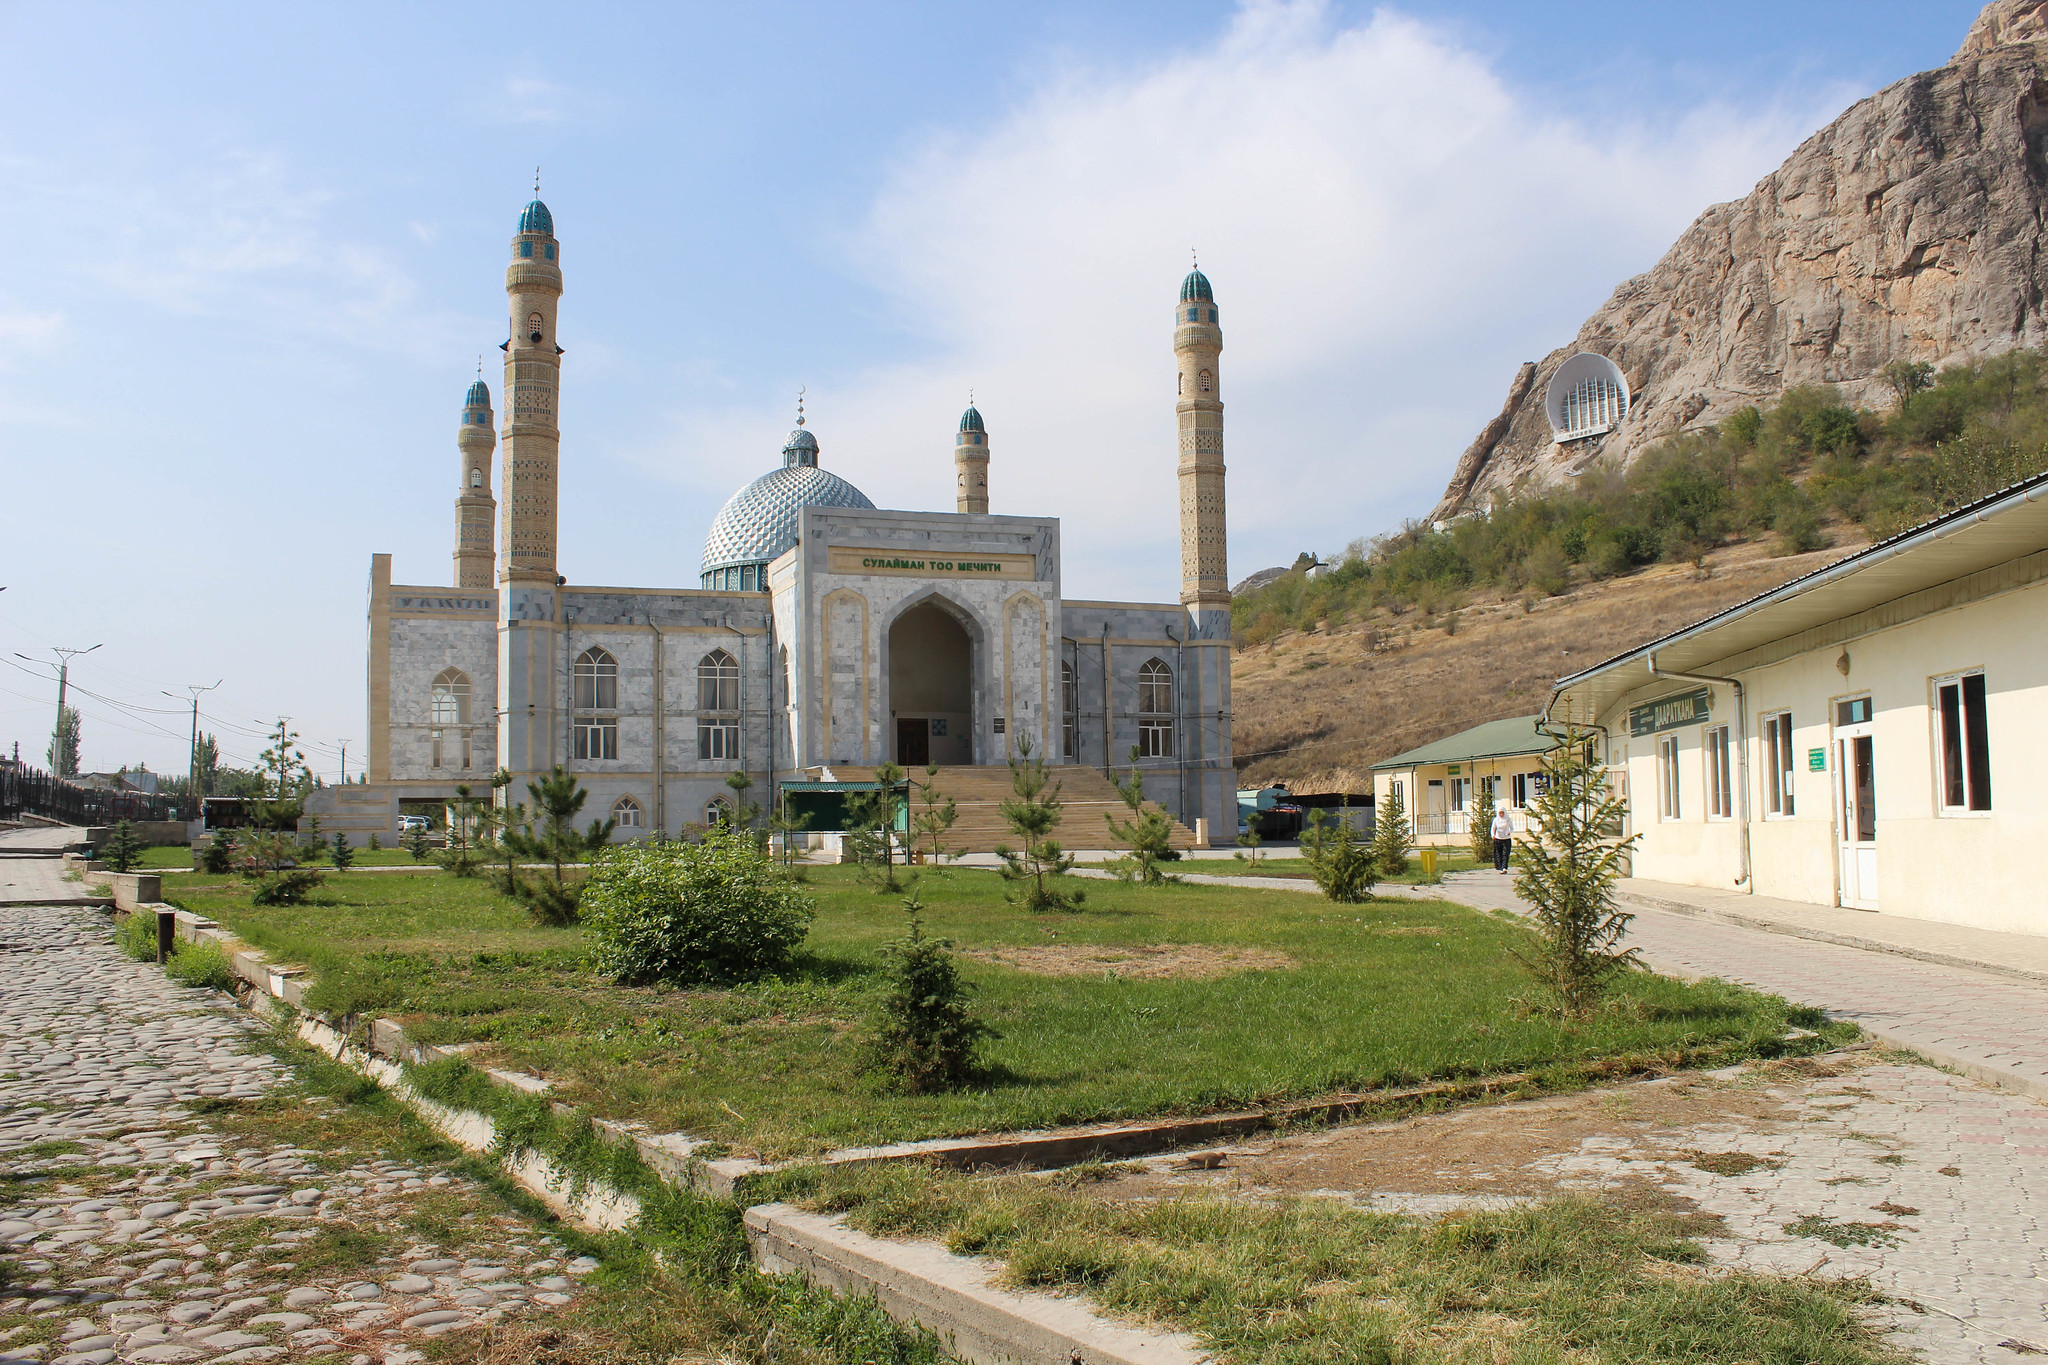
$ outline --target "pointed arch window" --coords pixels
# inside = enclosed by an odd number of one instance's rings
[[[438,727],[459,726],[469,724],[469,704],[471,684],[467,675],[459,669],[451,667],[438,674],[432,683],[431,700],[431,723]]]
[[[1063,660],[1061,667],[1062,739],[1062,756],[1071,762],[1075,758],[1078,734],[1078,689],[1075,669],[1071,662]]]
[[[614,804],[611,811],[612,819],[620,830],[637,830],[643,827],[643,809],[639,802],[631,796],[622,796]]]
[[[700,760],[731,762],[739,759],[741,738],[738,712],[740,708],[740,667],[733,655],[721,648],[703,657],[697,666],[698,698],[699,717],[697,722]]]
[[[578,656],[574,666],[574,707],[583,710],[617,710],[617,660],[606,649],[594,646]]]
[[[1174,680],[1172,668],[1156,657],[1141,665],[1138,675],[1138,748],[1140,758],[1171,758],[1174,753]]]

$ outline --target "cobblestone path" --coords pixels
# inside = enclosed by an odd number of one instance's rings
[[[389,1118],[371,1121],[300,1086],[289,1068],[253,1046],[262,1027],[216,993],[185,988],[116,952],[106,917],[88,908],[0,907],[0,1364],[89,1365],[321,1358],[361,1365],[410,1365],[425,1338],[570,1304],[591,1261],[571,1258],[475,1183],[443,1168],[452,1153],[411,1128],[395,1138]]]

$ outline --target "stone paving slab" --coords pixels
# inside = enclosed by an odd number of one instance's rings
[[[116,952],[106,917],[90,908],[0,908],[0,940],[28,947],[5,958],[10,972],[0,999],[0,1253],[13,1262],[15,1283],[0,1288],[0,1365],[94,1365],[331,1358],[357,1365],[414,1365],[426,1338],[570,1304],[591,1261],[568,1261],[528,1224],[507,1214],[466,1178],[428,1167],[409,1168],[376,1151],[323,1150],[236,1137],[203,1106],[264,1099],[292,1088],[289,1068],[250,1045],[261,1026],[217,993],[180,987],[152,965],[132,963]],[[463,1246],[440,1247],[405,1229],[409,1213],[429,1201],[464,1229]],[[297,1255],[331,1250],[342,1233],[373,1238],[349,1270],[299,1271]]]

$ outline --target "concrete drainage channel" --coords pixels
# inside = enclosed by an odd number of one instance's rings
[[[979,1365],[1194,1365],[1210,1359],[1192,1335],[1128,1326],[1103,1317],[1077,1298],[1018,1293],[999,1287],[996,1263],[954,1255],[939,1244],[883,1240],[787,1205],[763,1203],[744,1210],[745,1234],[763,1273],[799,1273],[837,1293],[872,1296],[891,1317],[932,1330],[960,1360]],[[289,1004],[298,1038],[383,1087],[442,1136],[474,1154],[495,1156],[496,1127],[490,1116],[445,1105],[421,1093],[406,1080],[402,1064],[460,1055],[461,1050],[415,1044],[390,1020],[373,1021],[365,1048],[332,1022],[303,1010],[306,972],[273,966],[209,919],[158,902],[160,879],[148,874],[108,874],[116,917],[137,913],[173,919],[178,939],[219,944],[249,992],[237,997],[252,1011],[280,1017]],[[1201,1133],[1190,1124],[1122,1125],[1089,1132],[1031,1135],[1020,1143],[976,1142],[909,1144],[835,1154],[840,1160],[860,1163],[933,1157],[951,1164],[1055,1164],[1105,1152],[1155,1151],[1185,1141],[1250,1130],[1204,1121]],[[569,1173],[531,1150],[500,1160],[509,1177],[563,1218],[592,1231],[623,1230],[640,1213],[637,1198]],[[663,1180],[706,1194],[743,1200],[746,1179],[779,1168],[747,1161],[709,1161],[690,1155],[699,1143],[683,1134],[653,1134],[594,1118],[599,1133],[632,1148]],[[493,1082],[533,1093],[546,1091],[548,1082],[512,1072],[485,1071]],[[1256,1116],[1229,1116],[1249,1125]]]

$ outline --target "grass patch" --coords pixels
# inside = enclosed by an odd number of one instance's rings
[[[143,851],[135,870],[148,872],[168,869],[189,871],[193,869],[192,850],[187,846],[154,846]],[[430,863],[420,864],[401,848],[385,848],[374,851],[356,846],[354,867],[415,866],[434,866]],[[318,865],[331,867],[324,856]]]
[[[1696,1151],[1687,1154],[1696,1168],[1718,1176],[1738,1177],[1760,1169],[1773,1170],[1780,1169],[1785,1163],[1740,1152],[1711,1153]]]
[[[1890,1221],[1874,1223],[1838,1221],[1823,1215],[1807,1215],[1783,1227],[1791,1236],[1823,1240],[1839,1247],[1866,1246],[1885,1248],[1899,1246],[1899,1240],[1894,1234],[1901,1229],[1901,1225]]]
[[[1264,855],[1255,863],[1247,859],[1185,859],[1166,868],[1175,875],[1254,876],[1275,877],[1306,881],[1313,880],[1307,859],[1276,849]],[[1451,849],[1439,850],[1438,875],[1479,870],[1479,863],[1467,852]],[[1419,859],[1411,853],[1407,870],[1398,876],[1376,878],[1378,884],[1422,885],[1424,881]],[[1106,863],[1078,863],[1084,867],[1108,867]]]
[[[81,1153],[86,1150],[80,1143],[69,1141],[51,1141],[34,1144],[6,1154],[4,1159],[14,1163],[35,1161],[61,1155]]]
[[[1587,1198],[1558,1199],[1511,1211],[1463,1213],[1432,1221],[1362,1212],[1334,1201],[1309,1198],[1251,1205],[1206,1195],[1125,1204],[1089,1196],[1087,1170],[1048,1177],[975,1178],[893,1166],[786,1176],[780,1193],[818,1211],[846,1213],[855,1225],[877,1235],[939,1239],[958,1253],[1000,1258],[1014,1286],[1083,1292],[1110,1311],[1193,1330],[1233,1362],[1288,1365],[1330,1362],[1639,1362],[1798,1361],[1824,1365],[1903,1361],[1857,1314],[1876,1297],[1866,1284],[1706,1272],[1696,1234],[1707,1229],[1678,1215],[1620,1208]]]
[[[1641,973],[1625,979],[1608,1008],[1577,1022],[1525,1007],[1534,989],[1510,952],[1529,932],[1523,925],[1440,901],[1335,906],[1296,893],[1232,886],[1090,884],[1087,912],[1052,920],[1010,907],[997,877],[961,870],[923,881],[928,931],[956,940],[980,1012],[1004,1036],[987,1048],[988,1080],[972,1089],[917,1097],[890,1092],[867,1074],[858,1032],[884,986],[877,948],[901,932],[900,907],[834,866],[809,871],[819,911],[804,953],[785,977],[721,990],[624,989],[586,970],[580,931],[537,927],[482,879],[376,877],[331,879],[306,906],[254,907],[238,879],[181,879],[178,903],[226,922],[244,941],[317,974],[308,1006],[333,1016],[394,1016],[421,1042],[485,1044],[480,1059],[549,1076],[561,1101],[769,1155],[797,1155],[837,1146],[1170,1113],[1196,1113],[1326,1093],[1531,1071],[1531,1090],[1568,1087],[1617,1064],[1640,1070],[1779,1053],[1796,1011],[1779,999],[1717,981],[1689,984]],[[1292,963],[1208,979],[1113,972],[1053,977],[1004,964],[1003,956],[1047,950],[1163,949]],[[1827,1025],[1794,1049],[1819,1050],[1854,1031]]]

